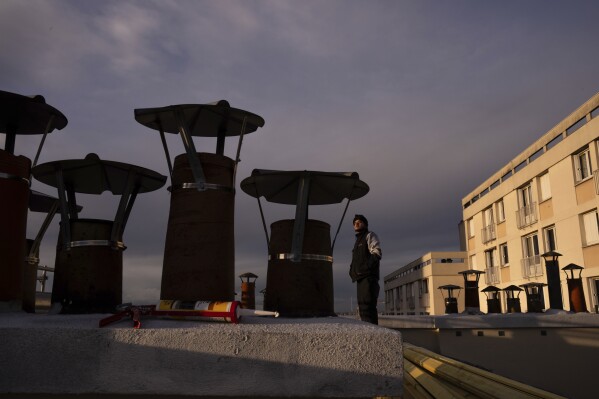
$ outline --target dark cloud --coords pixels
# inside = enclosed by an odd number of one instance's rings
[[[253,168],[293,170],[357,171],[371,189],[369,195],[351,204],[335,246],[335,293],[338,310],[348,309],[354,289],[347,275],[353,236],[349,219],[355,213],[365,213],[383,242],[383,275],[431,250],[459,249],[457,227],[461,217],[460,199],[596,92],[598,52],[592,51],[599,33],[595,18],[599,5],[585,1],[472,2],[306,1],[299,4],[288,1],[143,1],[108,1],[100,2],[7,0],[0,2],[0,51],[7,55],[0,60],[0,89],[26,94],[41,94],[70,119],[68,127],[49,136],[40,162],[81,157],[93,151],[105,159],[129,162],[168,174],[158,134],[134,122],[133,109],[183,103],[203,103],[225,98],[234,106],[264,116],[266,127],[244,138],[237,182],[250,175]],[[125,233],[124,297],[138,302],[157,301],[170,194],[165,189],[138,197]],[[236,274],[251,271],[259,275],[258,289],[265,288],[267,259],[265,238],[256,200],[238,190],[236,200]],[[119,200],[107,195],[81,198],[84,216],[113,218]],[[311,215],[330,223],[334,235],[345,204],[313,208]],[[42,247],[42,262],[53,265],[58,223],[53,222]],[[294,208],[263,203],[268,224],[294,215]],[[17,152],[33,158],[39,137],[17,138]],[[184,152],[179,137],[169,134],[168,141],[172,156]],[[214,140],[196,139],[198,150],[214,152]],[[224,153],[234,158],[237,142],[229,139]],[[31,216],[28,234],[34,234],[42,219]],[[54,190],[34,181],[33,188],[54,195]]]

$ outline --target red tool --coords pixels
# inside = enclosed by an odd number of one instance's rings
[[[222,303],[228,305],[222,311],[214,310],[193,310],[189,309],[179,310],[156,310],[156,305],[144,305],[138,306],[130,304],[124,304],[119,306],[115,314],[100,320],[99,327],[103,327],[111,323],[120,321],[124,318],[131,318],[134,323],[133,328],[138,330],[141,326],[141,316],[173,317],[178,318],[188,318],[208,320],[221,319],[224,321],[229,321],[235,324],[239,322],[240,317],[238,313],[239,301],[234,301],[229,303]]]

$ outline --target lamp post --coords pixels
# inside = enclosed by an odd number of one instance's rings
[[[476,314],[480,313],[480,304],[479,299],[478,286],[480,275],[486,273],[482,271],[469,269],[458,273],[463,275],[465,287],[465,312],[469,314]]]
[[[438,287],[441,291],[444,298],[445,308],[445,314],[453,314],[458,313],[458,308],[457,297],[454,297],[453,292],[458,289],[458,297],[461,287],[454,285],[448,284],[450,285],[445,285]],[[447,290],[447,296],[443,295],[443,290]]]
[[[248,309],[255,309],[255,282],[258,277],[257,275],[248,272],[243,274],[239,276],[241,280],[241,308]]]
[[[510,285],[502,290],[506,293],[506,300],[507,310],[506,308],[507,313],[521,313],[521,307],[520,300],[519,296],[523,289],[519,287],[514,285]],[[517,296],[516,294],[517,291]]]
[[[538,313],[542,313],[544,308],[543,293],[543,288],[546,284],[535,282],[531,282],[526,284],[521,285],[520,287],[523,287],[526,293],[527,301],[528,312]]]
[[[487,298],[487,313],[501,313],[501,307],[499,295],[500,288],[491,285],[480,291],[483,292]]]
[[[587,312],[586,301],[584,295],[584,293],[581,275],[583,267],[572,263],[561,269],[566,273],[570,305],[570,310],[576,312]],[[574,271],[578,271],[578,276],[576,279],[574,276]],[[570,276],[568,275],[568,271],[570,272]]]
[[[558,258],[563,255],[557,252],[552,250],[541,255],[545,261],[549,300],[549,308],[554,309],[563,310],[563,303],[559,270],[559,263]]]

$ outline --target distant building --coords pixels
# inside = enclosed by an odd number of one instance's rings
[[[470,267],[486,273],[481,277],[480,290],[489,284],[501,288],[533,282],[547,283],[545,263],[541,255],[552,250],[563,254],[559,259],[560,268],[572,263],[584,267],[582,274],[587,307],[594,312],[599,304],[597,297],[599,290],[599,171],[599,92],[475,189],[462,200],[463,218],[461,225],[461,249],[466,250]],[[565,273],[560,270],[562,295],[565,309],[569,309],[568,293]],[[481,294],[481,310],[486,311],[485,296]],[[522,311],[526,311],[526,298],[521,294]],[[549,307],[547,288],[545,290],[545,305]],[[505,313],[505,296],[502,292],[503,308]]]
[[[464,279],[458,272],[468,269],[467,252],[458,252],[430,252],[384,277],[385,307],[385,314],[392,315],[441,315],[445,313],[444,296],[445,292],[441,292],[437,287],[451,284],[464,287]],[[463,294],[458,299],[458,311],[462,312],[464,308]]]

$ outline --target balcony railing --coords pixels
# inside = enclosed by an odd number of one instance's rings
[[[415,297],[413,296],[408,296],[407,298],[408,308],[413,310],[414,308],[415,310]]]
[[[493,266],[485,269],[485,280],[487,285],[497,284],[500,283],[500,268],[497,266]]]
[[[482,242],[485,243],[489,242],[495,239],[496,239],[496,231],[495,224],[491,224],[489,225],[484,227],[481,231]]]
[[[540,259],[540,255],[535,255],[521,260],[522,272],[523,277],[528,278],[542,276],[543,274],[543,270],[542,265]]]
[[[521,229],[525,227],[529,226],[537,222],[537,214],[536,210],[537,206],[536,202],[532,202],[531,204],[521,208],[516,212],[517,224],[518,228]]]
[[[421,297],[419,297],[419,303],[420,307],[429,307],[430,305],[430,295],[427,293],[423,293]]]

